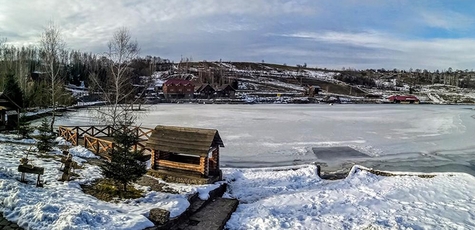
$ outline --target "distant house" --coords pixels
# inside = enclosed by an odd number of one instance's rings
[[[412,95],[403,95],[405,96],[399,95],[391,95],[393,96],[389,96],[387,99],[390,103],[394,103],[411,104],[417,104],[420,102],[418,98]]]
[[[166,99],[175,99],[192,98],[192,97],[194,93],[194,86],[192,82],[188,80],[178,79],[169,79],[163,83],[163,88],[162,86],[163,93]]]
[[[315,97],[313,96],[318,95],[321,90],[320,86],[307,86],[305,89],[305,95],[307,95],[309,97]]]
[[[7,96],[1,92],[0,93],[0,130],[7,130],[14,129],[17,127],[19,120],[19,116],[21,107],[14,102]]]
[[[161,92],[163,89],[163,83],[165,82],[161,81],[163,80],[157,79],[155,81],[155,91],[157,92]]]
[[[195,98],[199,98],[206,99],[213,98],[215,95],[216,91],[211,85],[207,84],[203,84],[195,87]]]
[[[35,71],[30,74],[30,81],[37,82],[45,80],[46,74],[45,72]]]
[[[221,97],[234,98],[236,90],[228,84],[226,85],[224,85],[219,88],[218,87],[217,93],[218,97]]]

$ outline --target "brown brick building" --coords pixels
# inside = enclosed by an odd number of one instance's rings
[[[187,80],[179,79],[170,79],[163,83],[163,93],[166,99],[181,99],[186,98],[188,99],[193,97],[194,90],[194,86],[192,82]]]

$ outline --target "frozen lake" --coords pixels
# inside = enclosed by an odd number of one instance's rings
[[[160,104],[148,107],[148,113],[141,113],[138,123],[145,127],[153,127],[158,124],[210,128],[218,129],[226,147],[222,151],[222,163],[224,167],[239,167],[280,166],[315,162],[319,162],[328,169],[336,169],[355,163],[383,170],[430,172],[449,171],[465,172],[475,175],[475,111],[473,106],[399,105],[321,105],[317,104],[303,105],[216,105],[186,104]],[[93,109],[85,109],[60,118],[56,124],[79,125],[99,124],[97,119],[91,119]]]

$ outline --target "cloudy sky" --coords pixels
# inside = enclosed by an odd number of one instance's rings
[[[123,26],[128,27],[141,47],[141,55],[154,55],[177,61],[182,57],[190,57],[194,60],[259,61],[292,65],[307,63],[308,66],[334,68],[351,67],[355,68],[444,69],[450,67],[461,69],[472,69],[475,65],[475,1],[465,0],[275,0],[96,0],[0,0],[0,37],[6,37],[9,43],[14,45],[35,44],[49,21],[53,21],[61,28],[68,48],[88,52],[103,53],[114,31]]]

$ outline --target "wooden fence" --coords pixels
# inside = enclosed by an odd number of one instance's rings
[[[58,131],[59,135],[65,139],[67,141],[71,143],[75,146],[77,146],[79,141],[79,137],[77,131],[61,126],[58,129]]]
[[[75,138],[84,137],[84,135],[88,135],[94,137],[113,137],[116,133],[119,130],[111,126],[60,126],[58,129],[61,136],[65,138],[70,137],[64,132],[68,132]],[[150,137],[153,129],[149,128],[137,127],[130,127],[140,139],[148,140]],[[78,136],[74,136],[74,132],[76,135]]]
[[[114,142],[106,140],[91,136],[85,134],[84,139],[84,147],[92,151],[96,154],[100,155],[110,160],[109,154],[114,148]]]
[[[71,143],[76,146],[79,145],[80,138],[84,138],[84,146],[88,149],[92,151],[96,154],[103,156],[107,158],[109,152],[114,150],[114,141],[106,140],[102,137],[113,137],[119,130],[111,126],[59,126],[58,131],[59,135]],[[153,130],[154,129],[139,127],[123,127],[133,131],[138,137],[141,141],[145,141],[149,139]],[[145,145],[139,142],[134,147],[134,149],[146,149]]]

